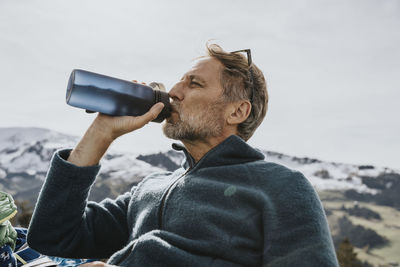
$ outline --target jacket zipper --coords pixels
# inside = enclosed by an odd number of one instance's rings
[[[163,212],[166,200],[167,197],[170,191],[171,191],[173,186],[183,177],[192,169],[190,168],[188,169],[187,169],[185,173],[184,173],[172,183],[169,186],[163,196],[161,202],[159,210],[159,222],[158,220],[159,229],[162,229],[162,220]]]
[[[171,190],[172,186],[173,186],[184,176],[193,168],[190,168],[188,169],[171,184],[168,187],[167,192],[166,190],[161,201],[160,210],[159,208],[158,215],[158,221],[159,229],[161,229],[162,225],[162,220],[163,210],[167,196]],[[127,253],[118,261],[118,265],[119,264],[125,260],[133,250],[134,245],[132,243],[132,249],[131,247],[129,254],[128,252],[124,252]]]
[[[189,168],[180,176],[174,182],[170,184],[167,190],[164,194],[162,200],[159,211],[159,229],[161,229],[162,225],[162,221],[163,209],[165,204],[166,198],[169,193],[169,190],[170,192],[173,185],[174,185],[192,169],[190,168]],[[129,253],[125,252],[127,254],[119,260],[118,263],[119,264],[126,259],[133,250],[134,245],[132,243],[132,248],[131,248]]]

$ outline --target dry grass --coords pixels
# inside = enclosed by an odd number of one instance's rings
[[[360,225],[373,230],[390,241],[389,245],[383,247],[371,249],[367,247],[362,249],[356,248],[356,252],[358,253],[358,257],[362,260],[366,260],[376,266],[388,266],[389,263],[400,263],[400,211],[390,207],[382,206],[368,203],[358,202],[360,206],[368,208],[380,214],[383,220],[369,220],[354,216],[350,216],[339,209],[344,205],[348,208],[354,206],[354,201],[346,200],[340,192],[319,192],[320,197],[325,207],[333,211],[333,214],[328,217],[330,227],[333,235],[338,232],[337,219],[346,214],[353,224]]]

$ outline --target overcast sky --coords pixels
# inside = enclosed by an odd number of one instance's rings
[[[310,0],[238,1],[234,0],[170,1],[30,0],[0,0],[0,127],[21,126],[43,127],[78,136],[82,135],[95,116],[67,105],[65,99],[67,80],[72,69],[80,68],[128,80],[134,79],[146,82],[161,81],[169,88],[188,70],[192,59],[204,53],[206,40],[213,39],[227,50],[251,48],[254,62],[263,70],[267,80],[270,97],[269,109],[265,120],[249,143],[257,147],[298,156],[306,156],[325,160],[361,164],[372,164],[400,168],[400,0]],[[169,149],[172,141],[163,137],[160,124],[152,123],[141,130],[125,136],[113,144],[113,148],[143,153]]]

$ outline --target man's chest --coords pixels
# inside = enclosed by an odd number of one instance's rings
[[[253,235],[260,227],[260,211],[253,199],[253,193],[245,182],[245,178],[236,173],[228,178],[225,172],[218,173],[213,172],[212,175],[206,173],[202,175],[182,174],[170,179],[148,179],[141,185],[135,193],[129,206],[128,221],[131,233],[131,241],[148,232],[157,229],[175,233],[190,239],[204,239],[227,238],[224,242],[229,240],[233,234]],[[252,238],[259,239],[258,234]]]

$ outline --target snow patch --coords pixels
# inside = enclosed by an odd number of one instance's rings
[[[4,179],[7,175],[7,173],[2,169],[0,169],[0,179]]]

